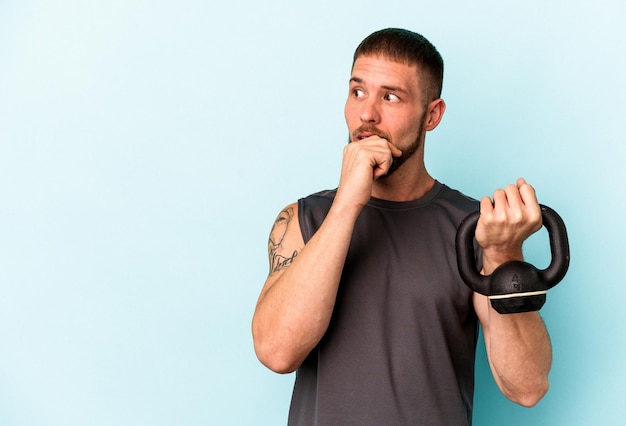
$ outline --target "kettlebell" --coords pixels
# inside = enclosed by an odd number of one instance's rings
[[[568,269],[570,259],[568,239],[565,225],[561,217],[552,209],[544,205],[540,205],[544,225],[548,232],[552,259],[549,265],[545,270],[540,270],[531,264],[521,261],[509,261],[496,268],[490,276],[481,275],[476,267],[474,245],[474,236],[480,213],[479,211],[471,213],[461,222],[456,235],[456,247],[458,268],[462,279],[472,290],[484,295],[489,298],[494,309],[499,313],[503,314],[527,312],[539,310],[545,303],[547,290],[558,284],[564,277]]]

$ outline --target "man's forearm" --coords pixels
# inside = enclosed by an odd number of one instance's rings
[[[538,312],[532,312],[517,314],[499,314],[488,305],[489,312],[488,329],[484,329],[490,364],[497,383],[504,395],[513,401],[524,406],[533,406],[544,396],[549,387],[548,376],[552,361],[552,351],[549,336],[545,325]],[[486,298],[484,303],[491,304]]]

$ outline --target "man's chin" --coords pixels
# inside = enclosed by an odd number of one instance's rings
[[[394,174],[404,163],[406,159],[402,158],[394,158],[394,160],[392,164],[387,172],[382,178],[388,177]]]

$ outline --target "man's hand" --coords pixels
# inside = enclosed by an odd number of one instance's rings
[[[541,210],[533,187],[520,177],[515,185],[508,185],[504,190],[500,189],[494,192],[493,201],[488,197],[481,199],[480,208],[481,215],[476,228],[475,236],[478,243],[483,248],[483,273],[489,274],[502,263],[512,260],[523,260],[522,251],[522,244],[528,237],[541,228],[542,224]]]
[[[361,140],[357,140],[350,143],[344,148],[342,167],[336,202],[343,202],[360,210],[368,201],[371,196],[373,182],[387,173],[393,161],[393,157],[399,157],[402,153],[399,149],[385,139],[374,135]]]

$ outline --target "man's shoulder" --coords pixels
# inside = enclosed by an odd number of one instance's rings
[[[444,184],[441,184],[441,189],[438,194],[437,198],[437,202],[456,209],[466,212],[471,212],[479,209],[479,201],[467,195],[456,189],[450,187]]]
[[[297,202],[299,209],[305,209],[311,211],[320,210],[327,212],[327,211],[332,203],[336,194],[336,189],[334,190],[324,190],[316,192],[304,197],[300,198]]]
[[[333,200],[336,194],[336,189],[325,189],[327,190],[322,190],[311,194],[305,197],[301,198],[301,200],[323,199],[332,200]]]
[[[443,195],[448,197],[457,199],[461,201],[466,201],[472,203],[479,201],[474,198],[467,195],[459,190],[442,183],[441,186]]]
[[[304,241],[307,242],[321,225],[329,211],[335,196],[337,190],[324,190],[309,195],[298,200],[298,215],[299,223]]]

